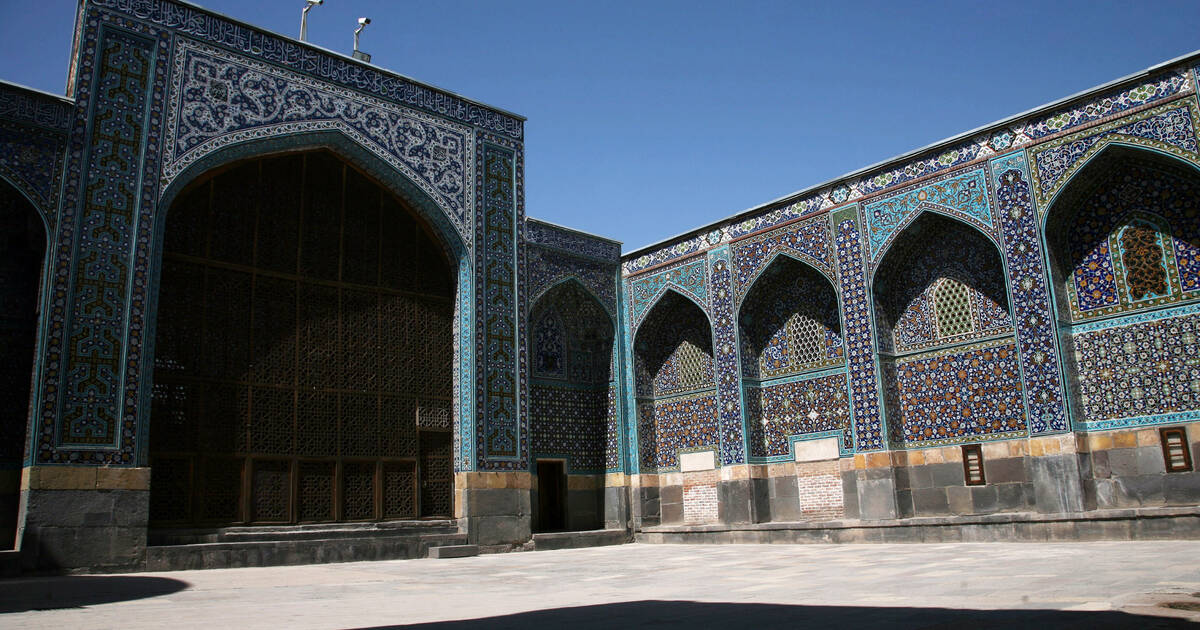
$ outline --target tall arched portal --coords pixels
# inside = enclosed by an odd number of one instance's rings
[[[34,207],[12,186],[0,179],[0,549],[11,549],[14,545],[19,499],[19,484],[24,453],[27,446],[33,366],[39,308],[40,282],[46,244],[44,227]]]
[[[886,411],[892,440],[896,446],[917,447],[1023,435],[1027,425],[1014,333],[1002,262],[997,247],[982,233],[962,222],[926,211],[899,235],[878,265],[873,286],[880,362],[884,377]]]
[[[454,285],[452,267],[430,228],[400,199],[328,150],[250,159],[203,175],[177,196],[167,217],[157,323],[150,457],[153,471],[151,522],[160,526],[358,521],[452,515],[451,427]]]
[[[827,371],[845,365],[845,356],[837,294],[829,280],[807,264],[782,255],[774,260],[755,282],[739,309],[739,337],[742,348],[742,373],[751,457],[787,456],[790,452],[789,438],[806,433],[849,430],[849,404],[844,371]]]
[[[612,359],[614,325],[600,302],[575,281],[566,281],[551,289],[535,303],[530,316],[530,346],[532,350],[531,417],[532,456],[535,461],[537,500],[534,528],[541,531],[598,529],[603,526],[603,482],[613,381]]]
[[[1072,384],[1075,420],[1097,428],[1184,420],[1200,411],[1200,373],[1197,369],[1197,349],[1200,345],[1200,176],[1192,165],[1153,152],[1113,145],[1105,149],[1077,174],[1050,207],[1046,231],[1063,340],[1070,346],[1064,354],[1074,364]]]

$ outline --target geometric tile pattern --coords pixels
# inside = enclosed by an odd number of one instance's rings
[[[734,283],[736,298],[735,303],[740,304],[758,277],[779,254],[784,254],[805,262],[829,276],[833,275],[831,259],[832,252],[831,243],[832,238],[826,216],[821,216],[763,234],[739,241],[731,247],[735,270]]]
[[[1064,389],[1048,280],[1038,228],[1038,216],[1032,204],[1024,152],[1017,152],[993,160],[990,164],[997,201],[997,213],[1002,228],[1008,276],[1007,282],[1012,298],[1012,307],[1028,409],[1030,432],[1036,434],[1069,430]]]
[[[930,212],[922,214],[895,240],[882,261],[873,286],[881,351],[893,353],[903,353],[954,343],[1012,333],[1013,327],[1009,315],[1002,263],[996,246],[980,232],[954,219]]]
[[[864,206],[872,258],[876,259],[917,212],[923,209],[936,208],[979,228],[987,233],[993,233],[993,220],[991,215],[985,169],[978,168],[941,177],[934,180],[873,201]]]
[[[164,189],[191,164],[220,148],[258,138],[328,130],[338,130],[372,151],[434,199],[470,248],[469,210],[473,205],[473,169],[468,167],[475,137],[468,127],[330,84],[180,37],[176,44],[173,62],[172,89],[165,122],[164,167],[159,189]]]
[[[1015,342],[1009,338],[970,346],[923,353],[899,359],[883,361],[889,413],[889,424],[894,442],[909,445],[927,445],[1024,435],[1027,425]]]
[[[1104,326],[1084,331],[1075,330],[1072,338],[1078,371],[1082,421],[1091,423],[1159,416],[1159,421],[1179,421],[1181,413],[1191,412],[1193,418],[1200,417],[1200,315],[1194,307],[1178,307],[1179,315],[1143,321],[1109,320]],[[1160,317],[1171,313],[1157,312]]]
[[[521,385],[518,381],[517,294],[514,278],[518,276],[514,263],[516,255],[516,156],[512,150],[488,143],[482,145],[483,181],[482,208],[478,218],[483,263],[477,272],[483,276],[479,281],[482,316],[478,321],[477,343],[481,343],[483,382],[477,394],[480,440],[480,466],[502,467],[504,462],[520,462],[523,455],[521,421],[524,417],[517,408]]]
[[[713,347],[712,334],[704,313],[694,303],[671,290],[658,302],[636,334],[634,349],[635,389],[637,396],[642,398],[670,396],[714,386]]]
[[[530,397],[531,423],[531,457],[565,457],[567,461],[567,472],[574,474],[599,473],[606,469],[607,424],[606,420],[610,388],[606,385],[599,387],[584,387],[535,381],[531,384]]]
[[[710,311],[713,319],[714,351],[714,374],[717,383],[720,424],[720,457],[722,465],[745,463],[745,434],[743,425],[739,379],[738,350],[733,301],[732,273],[730,267],[728,248],[720,248],[709,253],[711,300]]]
[[[1161,157],[1148,162],[1126,152],[1123,159],[1110,159],[1094,163],[1087,171],[1091,177],[1056,204],[1050,226],[1061,268],[1070,274],[1065,283],[1065,295],[1073,322],[1163,305],[1200,297],[1200,179],[1190,168],[1156,164]]]
[[[741,307],[739,315],[739,337],[742,344],[742,376],[748,378],[773,378],[845,363],[837,295],[829,280],[811,267],[783,255],[777,258],[759,278]]]
[[[602,262],[539,246],[529,245],[526,250],[529,261],[528,268],[529,291],[532,300],[536,302],[546,291],[568,279],[575,279],[597,298],[611,317],[616,315],[616,277],[617,261]],[[537,224],[528,221],[527,226]]]
[[[1169,103],[1075,134],[1053,140],[1030,150],[1031,160],[1037,165],[1033,173],[1035,190],[1039,207],[1045,210],[1055,195],[1088,160],[1112,142],[1117,142],[1150,148],[1200,165],[1200,147],[1196,135],[1196,125],[1200,112],[1194,99],[1183,99]]]
[[[660,472],[678,467],[678,452],[716,447],[720,440],[718,428],[718,403],[716,394],[710,392],[692,394],[659,400],[642,402],[638,404],[639,448],[642,473]]]
[[[831,218],[834,225],[844,329],[855,438],[854,444],[846,443],[842,447],[861,451],[872,451],[886,448],[880,410],[880,398],[875,360],[875,345],[870,316],[870,305],[867,293],[861,235],[856,215],[857,205],[834,212]]]
[[[39,459],[52,458],[55,446],[120,447],[122,434],[133,435],[135,426],[125,424],[122,364],[125,351],[123,340],[112,333],[123,330],[128,314],[126,300],[132,247],[135,239],[144,146],[144,128],[151,76],[154,72],[156,47],[155,41],[116,30],[103,29],[97,55],[94,98],[90,105],[93,127],[81,170],[85,175],[79,238],[80,264],[75,265],[71,286],[74,298],[69,309],[74,326],[67,350],[73,383],[63,394],[63,405],[58,437],[42,433]]]
[[[790,454],[790,438],[800,435],[828,431],[840,431],[843,445],[852,442],[849,397],[847,391],[847,375],[841,371],[831,373],[826,371],[770,381],[759,386],[747,384],[745,391],[750,448],[750,456],[756,458],[786,456]]]
[[[318,48],[241,23],[235,22],[199,7],[158,0],[90,0],[89,5],[100,7],[216,45],[343,87],[371,93],[386,100],[480,128],[508,139],[519,140],[523,139],[523,123],[521,119],[454,95],[340,56],[333,56]]]

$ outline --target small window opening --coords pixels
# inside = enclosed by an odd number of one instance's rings
[[[976,444],[962,446],[962,457],[964,469],[964,475],[965,485],[970,486],[974,486],[985,485],[985,480],[981,445]]]
[[[1185,428],[1179,427],[1174,428],[1164,428],[1160,430],[1161,441],[1164,457],[1167,472],[1185,472],[1193,470]]]

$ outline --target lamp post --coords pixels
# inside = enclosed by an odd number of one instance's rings
[[[302,11],[299,39],[301,41],[306,41],[307,37],[307,15],[310,9],[315,6],[323,4],[323,0],[306,0],[306,4]]]
[[[359,42],[360,34],[371,21],[369,17],[361,17],[357,19],[358,26],[354,32],[353,50],[352,54],[353,58],[369,63],[371,58],[370,55],[359,50]]]

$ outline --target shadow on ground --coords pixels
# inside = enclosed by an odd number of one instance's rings
[[[559,628],[574,630],[621,628],[689,629],[721,627],[740,628],[780,627],[785,628],[810,627],[843,630],[854,628],[944,630],[1011,628],[1076,628],[1084,630],[1197,628],[1184,620],[1131,614],[1114,611],[1002,610],[889,607],[824,606],[692,602],[688,601],[637,601],[536,611],[478,619],[407,625],[383,626],[367,630],[394,628],[444,630]]]
[[[181,591],[191,586],[186,582],[167,578],[116,575],[112,576],[72,576],[21,578],[6,579],[0,582],[0,613],[9,613],[42,610],[74,608],[167,595]]]

